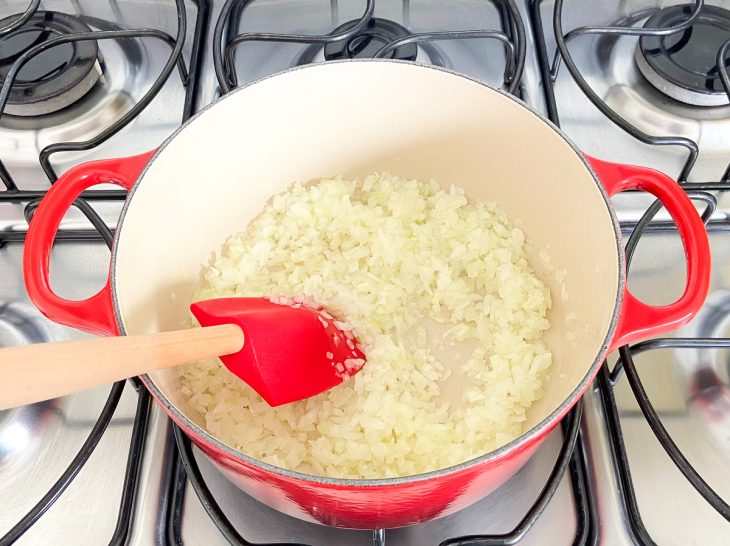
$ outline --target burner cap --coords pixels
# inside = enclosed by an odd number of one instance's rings
[[[684,31],[665,36],[644,36],[640,38],[635,58],[639,69],[649,82],[665,94],[684,103],[701,106],[712,106],[725,105],[730,102],[719,77],[716,56],[721,46],[730,36],[730,11],[712,6],[704,6],[700,15],[691,26]],[[645,28],[664,28],[679,24],[691,15],[695,6],[679,5],[659,10],[646,21]]]
[[[381,48],[395,40],[410,35],[409,31],[404,26],[387,19],[371,18],[366,28],[356,35],[348,40],[341,40],[337,42],[329,42],[325,45],[324,54],[326,60],[331,60],[351,58],[369,58],[374,56]],[[413,61],[417,58],[418,48],[414,42],[400,47],[389,54],[388,58]],[[345,23],[336,28],[333,32],[340,33],[352,28],[360,21],[353,20]]]
[[[59,45],[46,50],[32,58],[19,72],[13,84],[5,110],[6,113],[22,116],[37,116],[57,111],[71,105],[87,93],[101,76],[101,69],[97,61],[98,47],[96,40],[88,40]],[[76,17],[49,11],[38,11],[23,26],[9,34],[0,38],[0,84],[4,81],[14,61],[27,50],[45,41],[67,34],[91,31],[90,27]],[[6,26],[19,16],[13,15],[0,21],[0,28]]]

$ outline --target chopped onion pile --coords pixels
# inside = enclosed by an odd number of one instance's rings
[[[534,274],[524,253],[525,237],[495,204],[470,201],[458,187],[444,192],[436,183],[407,180],[388,174],[372,174],[359,183],[339,178],[325,179],[311,185],[296,184],[275,198],[243,232],[229,239],[212,266],[205,270],[205,282],[194,299],[234,296],[267,296],[282,304],[305,304],[324,308],[341,318],[357,337],[368,360],[360,372],[329,391],[303,401],[272,408],[215,359],[182,368],[182,389],[194,408],[203,415],[206,429],[220,440],[253,457],[283,468],[324,476],[369,479],[413,475],[457,464],[496,449],[520,435],[527,410],[541,396],[551,363],[551,354],[541,340],[548,326],[549,290]],[[343,363],[343,374],[362,366],[361,361]]]

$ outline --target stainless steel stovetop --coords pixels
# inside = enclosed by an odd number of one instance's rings
[[[696,70],[681,70],[707,44],[718,49],[730,36],[728,2],[660,2],[633,0],[375,0],[375,17],[397,23],[377,28],[375,34],[401,40],[404,32],[499,31],[525,58],[523,73],[505,77],[505,46],[491,36],[422,36],[417,43],[395,49],[398,56],[442,64],[498,87],[517,77],[520,97],[556,122],[586,152],[601,158],[656,167],[684,180],[701,211],[710,204],[709,230],[714,262],[711,293],[701,315],[675,335],[687,341],[664,341],[633,348],[621,371],[613,354],[583,403],[519,473],[493,495],[455,515],[411,528],[373,532],[337,530],[297,521],[261,505],[232,486],[185,441],[177,441],[168,420],[132,382],[0,413],[0,545],[13,544],[304,544],[313,546],[479,544],[730,544],[730,358],[730,241],[727,168],[730,161],[730,106],[696,106],[680,102],[724,101],[716,69],[697,86]],[[260,33],[323,34],[363,16],[366,0],[257,0],[240,2],[165,0],[43,0],[39,9],[72,15],[93,31],[149,28],[158,32],[101,40],[82,83],[56,77],[55,84],[77,89],[68,103],[40,100],[24,113],[22,97],[0,116],[0,185],[0,346],[75,338],[84,335],[46,320],[29,303],[22,283],[21,256],[27,214],[55,175],[84,160],[143,152],[157,145],[187,117],[221,95],[219,79],[232,86],[231,71],[216,70],[213,49],[243,33],[258,33],[234,49],[237,85],[294,65],[349,54],[373,55],[386,43],[383,38],[353,39],[348,48],[266,40]],[[84,297],[100,287],[106,277],[109,255],[105,243],[81,212],[74,210],[67,217],[52,260],[53,288],[66,297]],[[631,290],[653,304],[673,301],[683,288],[684,262],[678,236],[661,211],[641,235],[630,268]],[[667,26],[680,24],[705,4],[705,15],[692,30],[658,38],[576,31],[560,44],[563,51],[555,79],[549,75],[555,52],[554,12],[561,11],[562,34],[587,25],[643,27],[647,20]],[[2,45],[3,28],[34,4],[26,0],[10,0],[0,4],[0,81],[26,44]],[[632,193],[615,199],[627,237],[652,200]],[[122,195],[100,186],[87,201],[112,230]],[[18,75],[19,86],[63,72],[73,47]],[[88,140],[106,132],[115,133],[98,145],[52,148],[45,170],[38,158],[47,145]],[[650,425],[660,423],[686,460],[669,456]],[[712,490],[707,502],[680,469],[692,477],[696,471]],[[168,59],[179,44],[187,78]],[[690,169],[693,143],[699,153]],[[671,144],[651,138],[675,137]],[[575,449],[573,432],[581,425]],[[180,14],[187,27],[179,33]]]

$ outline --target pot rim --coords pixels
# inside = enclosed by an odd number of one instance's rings
[[[610,216],[615,237],[618,269],[615,304],[610,323],[598,353],[580,383],[560,405],[536,425],[513,440],[494,450],[458,464],[425,473],[392,478],[362,479],[325,477],[286,469],[258,460],[223,443],[198,425],[170,402],[147,374],[139,377],[157,401],[188,435],[235,460],[283,477],[311,483],[352,488],[366,488],[392,486],[429,480],[460,472],[482,464],[489,463],[523,450],[531,443],[549,432],[566,413],[576,404],[595,377],[616,331],[622,306],[626,279],[625,263],[620,226],[608,194],[581,150],[552,122],[530,106],[511,94],[468,76],[442,67],[393,59],[347,59],[321,62],[295,67],[262,77],[240,86],[207,105],[176,129],[157,149],[147,163],[130,190],[122,208],[111,252],[111,276],[110,283],[114,315],[121,335],[128,335],[120,311],[116,287],[118,247],[127,212],[135,193],[150,166],[175,137],[199,117],[228,97],[260,82],[300,70],[315,70],[330,65],[346,63],[393,63],[420,69],[434,70],[470,81],[508,98],[534,115],[539,121],[548,125],[567,143],[589,172],[599,190]]]

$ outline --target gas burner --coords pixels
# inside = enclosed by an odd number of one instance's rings
[[[13,84],[4,113],[20,116],[38,116],[58,111],[75,103],[90,91],[102,75],[97,42],[93,39],[54,46],[33,57],[19,72]],[[90,27],[77,17],[50,11],[39,11],[31,17],[25,25],[7,35],[0,38],[0,84],[4,81],[14,61],[30,48],[59,36],[91,31]],[[6,26],[19,16],[13,15],[0,21],[0,28]]]
[[[402,25],[391,20],[379,18],[372,18],[365,29],[349,39],[335,42],[327,42],[323,47],[320,43],[308,45],[296,58],[293,66],[300,66],[321,61],[354,58],[373,58],[378,51],[388,44],[400,39],[411,35],[410,31]],[[403,45],[386,54],[384,58],[413,61],[419,58],[423,62],[444,67],[450,67],[450,63],[439,48],[432,41],[421,41]],[[337,27],[332,33],[335,34],[345,32],[358,24],[360,20],[351,20]]]
[[[643,36],[639,41],[635,56],[637,66],[646,79],[654,86],[665,94],[683,103],[699,106],[714,106],[727,105],[729,101],[718,74],[716,60],[717,52],[730,35],[730,11],[715,6],[705,6],[695,23],[684,31],[665,36]],[[687,5],[669,7],[658,11],[645,22],[645,28],[665,28],[679,24],[690,16],[694,7]]]
[[[327,43],[324,48],[324,55],[326,60],[333,60],[351,58],[367,58],[372,57],[384,46],[398,39],[410,35],[409,31],[401,25],[391,20],[379,18],[371,18],[366,28],[348,40],[343,40]],[[414,42],[398,48],[388,55],[388,58],[413,61],[417,58],[418,48]],[[334,30],[334,34],[345,32],[358,24],[360,20],[352,20],[341,25]]]

